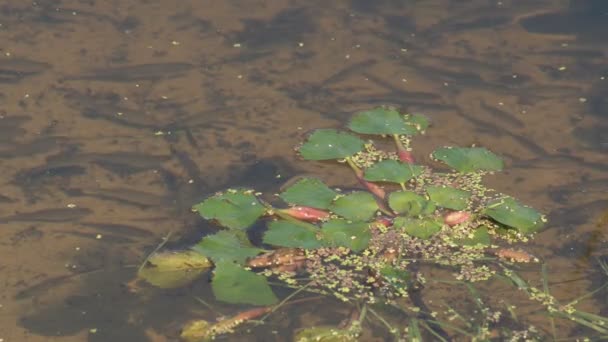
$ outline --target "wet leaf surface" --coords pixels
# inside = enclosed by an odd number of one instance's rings
[[[353,155],[363,149],[364,143],[361,139],[351,134],[330,129],[319,129],[309,136],[308,140],[300,147],[299,151],[303,158],[309,160],[319,160],[342,159]]]
[[[331,189],[321,181],[315,178],[302,178],[279,195],[286,202],[291,204],[300,205],[323,209],[327,209],[338,193]]]
[[[182,251],[178,252],[166,252],[156,253],[150,256],[143,267],[138,271],[138,277],[145,280],[155,286],[162,288],[171,288],[180,287],[188,284],[199,277],[206,271],[212,267],[212,263],[204,256],[199,253],[192,251]]]
[[[331,211],[347,219],[355,221],[365,221],[370,219],[378,209],[378,206],[373,196],[367,192],[354,192],[340,197],[336,199],[330,208]]]
[[[464,239],[457,241],[460,244],[467,246],[473,246],[480,245],[487,246],[491,245],[491,238],[488,232],[488,228],[485,226],[481,226],[474,231],[471,235]]]
[[[403,163],[393,160],[384,160],[378,163],[365,170],[364,178],[369,181],[393,182],[394,183],[403,184],[422,173],[423,169],[422,166]]]
[[[430,198],[430,200],[440,207],[456,210],[462,210],[467,207],[470,196],[470,192],[455,188],[451,187],[428,186],[426,190]]]
[[[362,222],[352,222],[340,219],[334,219],[327,222],[322,225],[322,236],[323,242],[330,246],[337,246],[346,247],[356,252],[360,252],[368,246],[371,235],[369,230],[368,223]]]
[[[394,191],[389,196],[388,202],[391,209],[400,214],[405,214],[409,216],[417,216],[423,214],[431,214],[436,208],[434,203],[411,191]]]
[[[534,209],[521,204],[511,197],[507,197],[492,202],[488,204],[487,209],[485,209],[484,214],[503,224],[516,229],[523,233],[533,233],[541,229],[544,224],[544,222],[541,214]]]
[[[409,235],[418,238],[423,239],[427,239],[440,231],[443,225],[438,221],[432,218],[419,219],[411,218],[399,217],[394,220],[394,226],[402,229]]]
[[[193,207],[203,218],[216,220],[221,224],[229,228],[238,229],[245,229],[252,225],[258,218],[264,214],[266,210],[253,194],[247,191],[240,190],[233,192],[228,192],[213,196]]]
[[[303,248],[318,248],[322,246],[322,243],[317,239],[318,229],[316,226],[302,222],[297,224],[289,221],[280,220],[271,222],[268,229],[264,235],[263,242],[274,246]]]
[[[247,239],[246,234],[238,234],[237,236],[238,231],[222,231],[205,237],[191,249],[217,262],[224,260],[232,261],[240,264],[244,263],[246,259],[263,252],[263,249],[253,247]]]
[[[496,155],[485,148],[479,147],[466,148],[452,147],[444,147],[436,150],[432,153],[432,157],[445,163],[457,171],[463,173],[478,171],[500,171],[503,167],[503,161]]]
[[[345,329],[340,329],[335,327],[327,326],[319,326],[317,327],[306,328],[297,332],[294,338],[294,342],[311,342],[315,341],[322,342],[344,342],[357,341],[357,336]]]
[[[269,285],[266,277],[245,269],[229,261],[222,261],[216,264],[212,281],[212,289],[217,299],[228,303],[259,305],[270,305],[276,303],[278,300]]]
[[[393,109],[383,108],[377,108],[372,110],[357,113],[351,120],[348,127],[355,132],[365,134],[386,134],[413,135],[418,133],[429,125],[422,116],[409,117],[404,115]]]

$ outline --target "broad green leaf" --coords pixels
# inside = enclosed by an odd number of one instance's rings
[[[500,171],[503,167],[503,161],[496,155],[485,148],[479,147],[466,148],[450,147],[444,147],[436,150],[432,153],[432,157],[445,163],[460,173],[467,173],[481,170],[490,171]]]
[[[408,235],[422,239],[427,239],[441,230],[442,226],[442,223],[436,220],[431,218],[419,219],[411,218],[399,217],[394,220],[394,226],[398,228],[402,228]]]
[[[461,240],[457,241],[459,244],[467,246],[473,246],[478,245],[489,246],[491,243],[491,238],[488,232],[488,228],[485,226],[481,226],[474,231],[471,236]]]
[[[326,209],[328,208],[333,200],[337,195],[337,193],[322,182],[315,178],[302,178],[279,195],[286,202],[292,204],[307,206],[315,208]]]
[[[216,263],[223,260],[227,260],[236,262],[240,264],[244,263],[246,259],[254,256],[264,251],[263,250],[252,246],[245,236],[237,236],[238,231],[234,231],[224,230],[212,235],[205,236],[199,243],[192,247],[192,249],[210,258]]]
[[[377,163],[365,170],[364,178],[368,181],[376,181],[391,182],[401,184],[405,183],[411,179],[421,174],[423,170],[421,166],[404,163],[394,160],[384,160]]]
[[[189,322],[182,327],[180,335],[181,339],[187,342],[203,342],[212,341],[218,333],[214,329],[217,323],[213,324],[205,320],[195,320]]]
[[[386,266],[381,268],[379,273],[382,275],[384,281],[391,285],[398,291],[406,291],[408,287],[408,283],[411,279],[411,275],[408,271],[390,266]],[[402,295],[407,295],[403,292]]]
[[[346,247],[356,252],[362,251],[368,246],[371,235],[369,230],[368,223],[347,221],[342,219],[333,219],[323,224],[322,229],[322,233],[323,241],[330,246],[337,246]]]
[[[264,234],[263,242],[275,246],[299,248],[312,249],[322,247],[322,242],[316,237],[320,234],[320,230],[314,225],[302,222],[298,223],[282,220],[270,222],[268,230]]]
[[[152,254],[146,261],[143,267],[138,270],[138,277],[145,280],[152,285],[162,288],[173,288],[186,285],[194,280],[207,270],[212,267],[211,261],[204,256],[193,251],[182,251],[178,252],[162,252]]]
[[[462,210],[466,208],[468,204],[469,199],[471,195],[470,192],[455,188],[451,187],[447,187],[428,186],[426,189],[431,201],[435,203],[438,206],[450,209],[457,210]]]
[[[350,194],[338,197],[330,207],[331,211],[340,216],[349,220],[358,221],[365,221],[370,219],[378,209],[378,206],[373,195],[367,192],[352,192]]]
[[[213,292],[217,299],[229,303],[240,304],[263,305],[270,305],[279,301],[268,284],[266,277],[244,269],[235,263],[228,261],[221,261],[216,264],[211,284]]]
[[[215,195],[198,204],[193,207],[201,216],[209,220],[216,220],[223,226],[234,229],[245,229],[252,225],[257,219],[265,213],[266,209],[259,202],[251,191],[243,190],[234,190]]]
[[[319,129],[309,136],[308,140],[300,147],[299,151],[303,158],[309,160],[319,160],[340,159],[352,156],[363,149],[364,145],[364,141],[354,135],[332,129]]]
[[[390,208],[397,213],[401,214],[405,214],[409,216],[427,215],[432,213],[435,211],[436,207],[434,203],[411,191],[395,191],[390,194],[388,201]]]
[[[417,114],[409,114],[405,116],[405,120],[411,125],[415,127],[419,132],[425,131],[428,127],[429,126],[429,122],[427,118],[423,115]]]
[[[523,205],[519,203],[514,199],[510,197],[506,197],[489,203],[483,213],[502,224],[512,227],[523,233],[533,233],[540,229],[544,224],[544,220],[541,214],[532,208]]]
[[[372,110],[357,113],[351,120],[348,127],[355,132],[365,134],[386,134],[413,135],[418,133],[419,122],[408,122],[405,117],[396,110],[385,108],[377,108]]]
[[[298,331],[294,337],[294,342],[351,342],[358,341],[357,333],[347,329],[342,329],[330,326],[318,326],[316,327],[306,328]]]

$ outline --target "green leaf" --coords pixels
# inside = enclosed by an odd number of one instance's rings
[[[352,192],[350,194],[338,197],[330,207],[331,211],[344,218],[355,221],[365,221],[370,219],[378,209],[378,206],[373,195],[367,192]]]
[[[350,122],[348,127],[355,132],[365,134],[386,134],[413,135],[419,132],[418,128],[419,122],[413,122],[407,121],[405,117],[396,110],[387,108],[377,108],[372,110],[360,112],[355,115]],[[415,121],[420,119],[417,116]]]
[[[436,220],[431,218],[420,219],[401,217],[399,217],[394,220],[394,226],[403,229],[408,235],[422,239],[427,239],[441,230],[442,226],[442,223]]]
[[[457,241],[460,244],[466,246],[474,246],[478,245],[489,246],[491,243],[491,238],[488,232],[488,228],[485,226],[481,226],[475,230],[471,236],[461,240]]]
[[[359,339],[356,332],[352,332],[348,329],[342,329],[330,326],[319,326],[302,329],[297,332],[294,337],[294,342],[351,342],[358,341]]]
[[[252,225],[257,219],[265,213],[266,209],[259,202],[253,194],[251,190],[240,190],[236,191],[232,190],[227,192],[221,193],[213,196],[198,204],[193,207],[204,218],[210,220],[215,219],[223,226],[234,229],[245,229]]]
[[[343,132],[339,132],[333,129],[319,129],[309,136],[308,140],[300,147],[299,151],[303,158],[309,160],[319,160],[340,159],[352,156],[363,149],[364,145],[364,141],[353,135]]]
[[[514,199],[510,197],[506,197],[489,203],[483,213],[502,224],[512,227],[523,233],[532,233],[538,231],[544,224],[544,220],[541,214],[532,208],[523,205],[519,203]]]
[[[337,193],[322,182],[315,178],[303,178],[292,185],[285,191],[279,195],[286,202],[292,204],[307,206],[315,208],[325,209],[329,208],[330,204],[337,195]]]
[[[417,114],[407,114],[406,116],[405,114],[405,119],[409,124],[413,126],[420,132],[424,131],[428,128],[429,124],[428,118],[423,115]]]
[[[427,193],[432,201],[438,206],[450,209],[457,210],[462,210],[466,208],[468,204],[468,201],[471,195],[470,192],[455,188],[451,187],[442,187],[428,186],[426,189]]]
[[[268,229],[264,235],[263,242],[275,246],[299,248],[312,249],[322,247],[322,242],[316,237],[320,234],[320,230],[315,226],[304,222],[296,223],[284,220],[270,222]]]
[[[485,148],[477,147],[470,148],[444,147],[438,149],[432,153],[432,157],[443,162],[457,171],[461,173],[467,173],[481,170],[490,171],[500,171],[503,167],[503,161],[496,155]]]
[[[394,288],[399,291],[406,291],[408,287],[408,283],[410,282],[411,278],[411,274],[407,271],[399,268],[395,268],[391,266],[386,266],[381,268],[379,273],[383,276],[384,281],[391,285]],[[405,292],[402,293],[405,295]]]
[[[245,236],[237,236],[236,233],[241,233],[238,231],[232,231],[224,230],[212,235],[205,236],[199,243],[192,247],[192,249],[212,259],[216,263],[223,260],[227,260],[236,262],[242,264],[249,258],[263,252],[263,250],[252,246]]]
[[[194,280],[207,270],[212,267],[212,263],[204,256],[193,251],[182,251],[178,252],[165,252],[155,253],[149,256],[144,265],[138,272],[138,277],[145,280],[152,285],[162,288],[174,288],[186,285]]]
[[[205,342],[212,341],[217,333],[214,330],[215,324],[209,322],[205,320],[193,320],[195,321],[190,321],[183,326],[181,330],[180,337],[183,340],[187,342]]]
[[[421,166],[404,163],[394,160],[384,160],[377,163],[365,170],[364,178],[368,181],[376,181],[391,182],[401,184],[405,183],[411,179],[421,174],[423,170]]]
[[[346,247],[356,252],[362,251],[368,246],[371,235],[368,227],[368,223],[347,221],[342,219],[333,219],[323,224],[322,229],[322,236],[324,241],[330,246],[337,246]]]
[[[269,285],[266,278],[251,271],[245,269],[229,261],[222,261],[216,264],[211,285],[214,294],[217,299],[229,303],[240,304],[263,305],[270,305],[276,303],[278,300]]]
[[[427,215],[432,213],[435,211],[436,207],[434,203],[411,191],[395,191],[390,194],[388,201],[390,208],[397,213],[401,214],[405,214],[409,216]]]

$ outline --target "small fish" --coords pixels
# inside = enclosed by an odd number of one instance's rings
[[[4,116],[0,115],[0,128],[13,128],[21,126],[24,123],[32,119],[28,116]]]
[[[161,206],[163,200],[162,196],[152,193],[124,188],[109,188],[107,189],[96,189],[92,190],[88,189],[65,189],[62,191],[71,196],[84,196],[97,198],[119,202],[125,204],[137,206],[142,208],[155,207]]]
[[[51,68],[50,64],[24,59],[8,59],[0,61],[0,83],[16,83],[28,76],[39,74]]]
[[[30,156],[47,152],[53,150],[69,141],[68,137],[53,136],[45,137],[26,143],[12,143],[7,147],[0,145],[0,158],[12,158]]]
[[[162,125],[153,123],[155,119],[153,116],[131,109],[108,104],[104,105],[94,106],[84,108],[82,111],[82,115],[87,118],[101,120],[105,120],[110,122],[128,127],[159,130]]]
[[[514,115],[508,112],[495,107],[489,105],[483,101],[481,103],[481,108],[491,115],[495,118],[499,120],[516,128],[522,128],[526,125],[518,118]]]
[[[54,230],[54,233],[61,233],[78,237],[86,239],[95,240],[99,240],[101,235],[93,233],[88,233],[76,231],[60,230]],[[102,241],[108,243],[131,243],[135,242],[134,240],[123,236],[119,236],[110,234],[103,234]]]
[[[13,143],[14,140],[24,135],[26,131],[20,126],[31,118],[27,116],[2,116],[0,113],[0,142],[6,142]]]
[[[82,222],[81,225],[94,228],[108,233],[112,233],[117,234],[134,236],[141,237],[150,237],[155,235],[155,234],[145,229],[134,226],[123,224],[108,223],[96,222]]]
[[[132,152],[126,152],[120,151],[111,153],[93,153],[75,152],[64,153],[49,157],[47,160],[48,164],[80,164],[93,163],[101,166],[111,171],[120,175],[130,174],[152,169],[156,169],[160,167],[162,163],[170,159],[170,156],[164,155],[154,155]]]
[[[85,208],[53,208],[49,209],[42,209],[37,211],[20,213],[5,217],[0,218],[0,223],[7,223],[20,221],[49,222],[66,222],[75,221],[87,216],[93,212],[91,209]]]
[[[20,171],[15,175],[13,182],[14,184],[23,188],[28,188],[35,185],[38,185],[50,177],[69,177],[84,174],[86,169],[82,166],[75,163],[67,163],[60,162],[56,163],[47,163],[46,165],[38,166],[33,168]]]
[[[15,200],[11,198],[0,194],[0,203],[11,203],[15,202]]]
[[[186,72],[194,68],[194,65],[188,63],[174,62],[166,63],[143,64],[96,69],[92,70],[81,75],[67,77],[66,80],[88,80],[114,82],[127,82],[157,80],[162,79],[173,78],[181,76]]]

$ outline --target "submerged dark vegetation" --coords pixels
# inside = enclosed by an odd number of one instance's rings
[[[185,341],[205,341],[243,329],[245,325],[260,325],[285,306],[326,296],[341,300],[351,311],[342,324],[304,327],[293,333],[293,341],[357,341],[382,336],[404,341],[469,339],[478,341],[493,340],[531,341],[562,337],[565,332],[557,329],[559,318],[570,322],[568,327],[591,338],[608,337],[608,318],[578,310],[574,302],[563,304],[549,293],[545,265],[539,265],[541,286],[535,287],[517,272],[520,263],[539,263],[538,259],[521,249],[546,222],[543,215],[512,197],[483,186],[482,177],[502,170],[504,161],[484,147],[439,147],[430,156],[442,169],[416,164],[411,152],[410,138],[425,131],[429,125],[425,116],[403,114],[392,108],[383,107],[357,113],[348,124],[348,130],[323,129],[315,130],[297,150],[304,160],[335,160],[337,167],[349,167],[361,186],[358,190],[346,191],[326,185],[320,178],[304,177],[290,184],[278,195],[265,195],[250,189],[231,189],[215,194],[192,208],[204,218],[215,222],[224,228],[205,237],[186,251],[163,251],[159,248],[145,259],[137,278],[160,288],[172,288],[186,285],[211,271],[211,288],[217,301],[255,306],[218,321],[195,319],[183,325],[181,336]],[[514,293],[502,292],[500,297],[506,299],[522,293],[546,314],[547,327],[536,327],[518,315],[516,307],[504,300],[499,308],[482,282],[501,280]],[[435,296],[427,291],[434,283],[462,296],[460,302],[469,302],[468,309],[445,302],[440,311],[427,305]],[[254,244],[250,228],[262,218],[267,218],[261,242]],[[291,288],[289,295],[279,298],[273,289],[277,286]],[[393,151],[381,150],[388,142],[394,145]],[[599,262],[607,276],[608,264]],[[605,290],[608,282],[594,292]]]

